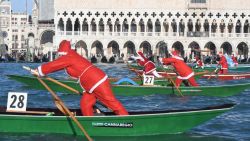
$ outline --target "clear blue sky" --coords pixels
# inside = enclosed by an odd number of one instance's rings
[[[12,8],[13,12],[25,12],[26,10],[26,0],[10,0],[12,5]],[[33,5],[33,0],[27,0],[27,10],[29,14],[31,14]]]

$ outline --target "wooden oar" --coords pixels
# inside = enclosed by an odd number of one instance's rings
[[[77,90],[72,88],[72,87],[69,86],[54,79],[46,76],[45,79],[46,79],[59,85],[77,94],[82,95],[82,93]],[[36,71],[26,66],[23,66],[23,68],[29,71],[30,71],[35,74],[38,73]]]
[[[47,115],[52,114],[53,116],[54,112],[40,111],[17,111],[13,110],[9,110],[5,112],[16,113],[29,114],[34,114],[43,115]]]
[[[217,74],[219,72],[216,72],[220,69],[219,68],[218,66],[215,70],[210,73],[210,75],[207,80],[210,80],[213,74]]]
[[[78,120],[72,113],[65,105],[62,101],[56,94],[41,78],[37,77],[37,78],[42,85],[50,92],[53,97],[55,101],[57,101],[58,104],[62,107],[66,114],[64,114],[70,116],[77,125],[87,138],[89,141],[93,141],[93,140],[88,134],[84,128]]]
[[[170,77],[169,75],[165,69],[164,68],[162,64],[162,67],[167,76],[168,77],[164,77],[167,78],[169,81],[170,79],[170,81],[174,86],[177,90],[180,96],[181,95],[183,98],[183,95],[181,91],[176,85],[172,78],[171,79],[171,75]]]
[[[201,72],[196,72],[195,75],[203,75],[211,73],[210,72],[206,70]]]
[[[166,78],[170,80],[170,81],[174,86],[177,90],[180,95],[183,96],[183,95],[181,91],[176,85],[172,78],[166,73],[167,77]]]
[[[37,76],[37,78],[42,85],[49,91],[54,99],[54,100],[57,104],[61,106],[62,107],[58,109],[63,111],[62,112],[66,115],[71,117],[71,118],[77,125],[87,138],[89,141],[93,141],[93,139],[91,138],[83,127],[77,119],[72,113],[65,105],[62,101],[57,95],[43,80]],[[36,75],[39,75],[34,71],[34,69],[32,73]]]
[[[58,84],[58,85],[63,87],[77,94],[82,95],[83,92],[81,92],[69,86],[54,79],[46,76],[45,79],[46,79],[54,83]],[[23,68],[34,73],[38,73],[37,72],[29,67],[25,66],[23,66]],[[98,114],[102,113],[100,109],[96,106],[94,106],[95,109],[97,113],[100,113]],[[108,109],[111,109],[101,103],[97,101],[97,103]],[[58,105],[56,101],[55,100],[55,104]],[[60,108],[60,106],[57,107]]]

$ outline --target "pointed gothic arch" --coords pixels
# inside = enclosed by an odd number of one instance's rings
[[[120,57],[120,53],[119,44],[115,41],[114,40],[112,41],[108,44],[107,51],[108,51],[107,55],[108,54],[111,56],[109,57],[114,56]]]
[[[243,59],[249,58],[248,57],[249,49],[248,45],[244,42],[240,42],[242,43],[239,43],[237,47],[238,51],[238,55]]]
[[[62,18],[60,18],[57,26],[57,30],[62,31],[64,31],[64,22]]]
[[[126,54],[129,55],[136,55],[136,53],[135,44],[131,41],[127,41],[124,45],[123,49],[124,48],[126,48]],[[122,53],[121,56],[122,58]]]
[[[203,47],[208,50],[210,54],[208,55],[216,55],[217,53],[216,49],[217,51],[215,44],[214,43],[210,41],[211,42],[205,43],[207,44]]]
[[[185,52],[184,51],[184,47],[182,43],[178,41],[176,42],[172,45],[172,49],[173,48],[178,51],[179,51],[181,56],[184,57]]]
[[[98,41],[94,41],[92,44],[91,49],[91,56],[102,57],[104,56],[104,51],[103,46],[101,42],[97,40]]]
[[[168,47],[166,43],[167,42],[161,41],[156,44],[156,48],[157,52],[156,55],[163,58],[168,57],[169,51],[168,52]]]
[[[229,55],[233,54],[232,53],[232,45],[228,42],[224,42],[221,46],[222,50],[224,54],[227,53]]]
[[[88,58],[88,52],[87,45],[83,40],[79,40],[81,41],[78,41],[75,45],[76,52],[82,56],[86,58]]]
[[[191,48],[191,52],[190,57],[193,59],[197,56],[201,57],[200,47],[198,43],[194,41],[190,43],[188,47],[189,48]]]
[[[147,41],[143,41],[140,45],[139,47],[141,51],[142,49],[142,51],[146,56],[147,57],[152,56],[152,48],[151,44]]]

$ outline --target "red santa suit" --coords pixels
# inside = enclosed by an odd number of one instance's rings
[[[171,64],[175,69],[178,75],[178,77],[177,77],[175,82],[177,87],[179,87],[183,80],[188,80],[188,82],[189,82],[191,86],[199,86],[196,82],[194,78],[194,73],[190,67],[184,62],[184,59],[179,56],[178,56],[176,51],[172,51],[174,52],[170,53],[172,57],[170,58],[163,58],[160,60],[163,64],[168,65],[170,65]]]
[[[237,59],[234,54],[232,54],[232,58],[234,65],[234,66],[238,66],[238,62]]]
[[[218,63],[218,65],[222,66],[221,67],[219,73],[220,74],[227,74],[228,72],[228,65],[227,61],[225,57],[222,53],[223,52],[219,52],[220,60]]]
[[[134,58],[136,60],[138,65],[144,67],[144,74],[148,75],[149,74],[153,74],[154,76],[159,78],[162,77],[162,76],[157,73],[156,69],[155,64],[144,56],[142,52],[139,51],[137,54],[138,54],[138,57],[131,57]]]
[[[196,62],[197,66],[196,64],[197,68],[204,68],[204,64],[198,56],[196,56]]]
[[[40,76],[44,76],[50,73],[61,70],[65,69],[68,75],[79,80],[80,85],[85,91],[81,99],[80,104],[81,110],[83,115],[88,116],[93,116],[93,107],[98,99],[105,105],[114,111],[117,115],[127,115],[128,113],[121,103],[117,100],[113,94],[107,75],[100,69],[96,67],[86,59],[81,56],[71,49],[69,41],[64,40],[60,44],[58,52],[58,55],[62,55],[57,59],[51,62],[42,65],[38,67],[38,72]]]

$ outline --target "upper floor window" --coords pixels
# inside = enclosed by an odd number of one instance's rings
[[[191,3],[206,3],[206,0],[191,0]]]

